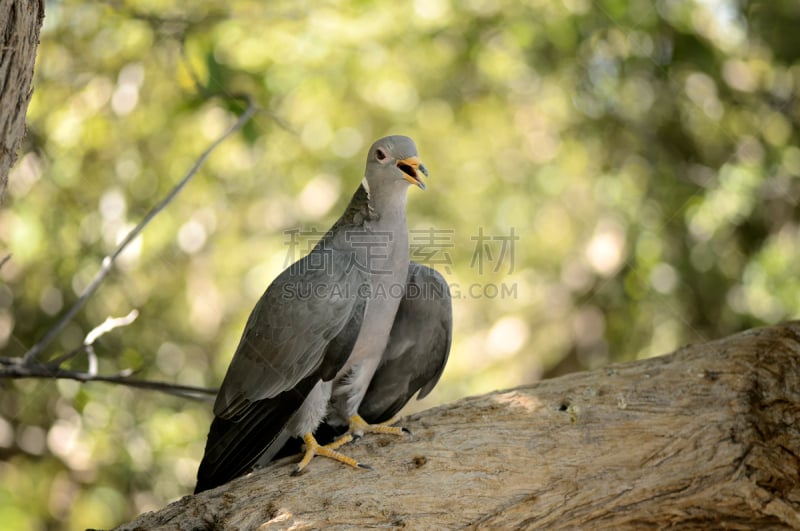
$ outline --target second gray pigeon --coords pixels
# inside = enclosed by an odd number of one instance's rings
[[[369,468],[339,452],[337,448],[363,432],[403,433],[403,429],[379,424],[390,419],[418,392],[418,399],[428,394],[440,377],[449,353],[452,330],[451,301],[447,283],[437,271],[410,261],[406,209],[407,190],[411,184],[425,190],[421,175],[429,175],[411,138],[391,135],[375,141],[368,153],[364,177],[345,211],[307,256],[292,264],[272,282],[253,309],[214,404],[215,417],[209,430],[204,457],[198,470],[195,493],[214,488],[271,461],[291,438],[302,438],[306,452],[294,472],[301,472],[315,455],[324,455],[354,467]],[[314,433],[321,424],[349,430],[344,437],[325,445],[317,443]]]

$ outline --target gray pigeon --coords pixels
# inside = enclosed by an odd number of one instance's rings
[[[370,468],[336,451],[341,445],[366,432],[403,434],[404,429],[380,424],[391,419],[417,392],[420,399],[431,391],[443,371],[450,348],[452,328],[451,299],[444,277],[430,268],[410,261],[405,207],[409,183],[425,189],[420,176],[428,174],[410,137],[390,136],[377,140],[369,150],[364,178],[341,217],[307,255],[282,272],[267,289],[251,313],[216,400],[205,452],[198,471],[195,493],[214,488],[271,461],[291,438],[302,438],[306,452],[294,472],[300,473],[315,455],[324,455],[355,467]],[[314,434],[320,425],[349,433],[327,445],[318,443]]]

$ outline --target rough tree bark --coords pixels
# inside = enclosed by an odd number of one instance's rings
[[[526,529],[539,528],[637,529],[654,528],[800,529],[800,321],[746,332],[707,344],[685,347],[669,355],[566,376],[509,391],[468,398],[405,418],[402,423],[414,432],[413,438],[399,439],[370,435],[345,447],[352,457],[375,466],[375,471],[349,469],[318,457],[302,477],[290,477],[294,459],[284,459],[265,469],[196,496],[187,496],[156,513],[147,513],[119,529],[344,529],[377,527]]]
[[[19,0],[0,0],[0,201],[3,200],[10,168],[15,163],[19,146],[25,133],[25,116],[32,93],[31,85],[41,25],[44,18],[44,2],[40,0],[27,1]]]

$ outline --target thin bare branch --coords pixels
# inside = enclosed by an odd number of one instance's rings
[[[12,256],[11,254],[8,254],[1,259],[0,260],[0,269],[10,260]]]
[[[181,385],[164,382],[135,379],[129,376],[134,372],[129,369],[116,374],[108,375],[99,375],[86,372],[68,370],[50,365],[44,365],[35,363],[29,364],[22,362],[22,358],[1,358],[0,363],[0,378],[43,378],[66,379],[84,382],[101,382],[117,384],[142,389],[155,391],[186,398],[210,401],[217,393],[217,389]]]
[[[81,343],[81,345],[70,351],[60,355],[50,360],[48,360],[47,365],[54,367],[58,367],[80,354],[87,350],[87,345]]]
[[[100,325],[91,330],[86,336],[84,340],[84,344],[88,359],[88,373],[92,375],[96,375],[98,366],[97,357],[93,347],[94,343],[97,339],[115,328],[131,324],[138,316],[138,312],[135,308],[126,317],[115,318],[107,317],[105,321]]]
[[[98,365],[97,356],[95,352],[92,344],[86,345],[87,358],[88,362],[88,366],[87,373],[93,376],[97,375],[98,369]]]
[[[127,316],[115,318],[109,317],[100,325],[91,330],[86,336],[84,341],[84,345],[91,345],[100,337],[105,334],[116,328],[129,325],[138,317],[138,311],[134,308]]]
[[[159,203],[148,212],[135,228],[134,227],[112,253],[104,258],[100,269],[78,299],[47,333],[47,334],[27,351],[23,358],[25,364],[34,364],[41,353],[55,339],[95,292],[111,270],[117,258],[151,221],[156,216],[171,202],[197,172],[216,147],[231,135],[242,128],[254,114],[257,108],[249,96],[241,96],[247,101],[247,107],[237,121],[226,131],[206,148],[186,174]]]

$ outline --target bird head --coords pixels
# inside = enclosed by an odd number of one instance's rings
[[[422,175],[428,177],[428,171],[420,159],[415,145],[412,139],[405,136],[395,135],[381,138],[371,145],[368,155],[365,176],[369,189],[383,188],[388,183],[407,183],[414,184],[424,191],[425,185],[421,180]]]

